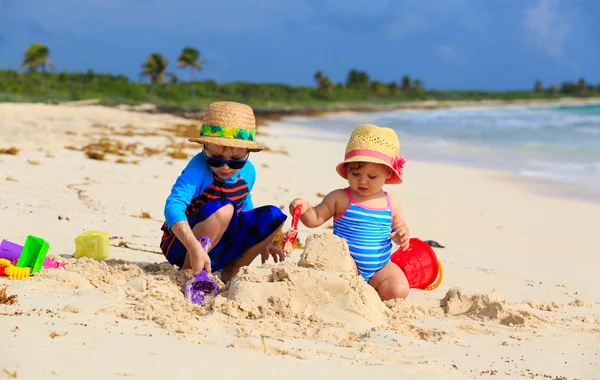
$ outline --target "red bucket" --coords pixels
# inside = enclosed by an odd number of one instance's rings
[[[429,290],[433,290],[441,283],[443,276],[443,268],[432,248],[426,243],[417,238],[411,238],[409,248],[405,251],[400,247],[391,257],[391,261],[398,265],[404,273],[409,283],[410,288]]]

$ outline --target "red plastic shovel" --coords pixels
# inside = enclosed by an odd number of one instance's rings
[[[298,233],[297,225],[300,217],[301,209],[301,205],[297,205],[294,210],[294,213],[292,221],[292,227],[284,236],[282,242],[284,254],[288,256],[292,253],[294,244],[296,240]]]

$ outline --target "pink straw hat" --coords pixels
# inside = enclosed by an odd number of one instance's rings
[[[348,175],[346,165],[351,162],[360,162],[375,163],[385,165],[392,169],[392,174],[390,178],[386,180],[386,184],[398,184],[404,181],[401,179],[403,166],[405,162],[404,158],[398,156],[400,149],[400,143],[398,137],[393,129],[380,127],[369,124],[365,124],[357,127],[352,133],[346,148],[344,162],[337,165],[336,170],[340,176],[347,179]]]

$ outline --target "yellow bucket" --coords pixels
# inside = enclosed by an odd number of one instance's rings
[[[76,250],[73,256],[76,258],[83,257],[89,257],[96,260],[103,260],[109,258],[109,237],[108,233],[100,231],[86,231],[79,235],[75,240]]]

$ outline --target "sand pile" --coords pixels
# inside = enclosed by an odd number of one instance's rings
[[[495,291],[488,294],[473,294],[461,288],[451,288],[440,302],[442,308],[447,315],[458,316],[462,315],[474,319],[485,321],[496,321],[503,325],[512,326],[536,326],[543,322],[547,322],[546,320],[526,310],[521,310],[510,308],[506,303]]]
[[[385,324],[387,309],[373,288],[357,275],[345,241],[330,233],[311,235],[307,238],[305,250],[297,264],[283,263],[271,267],[245,268],[232,280],[227,293],[227,299],[232,302],[215,300],[215,308],[231,316],[250,318],[273,317],[286,321],[299,320],[321,322],[338,326],[369,327]]]
[[[66,285],[73,289],[94,288],[113,297],[114,301],[110,306],[97,309],[94,313],[114,315],[127,319],[154,321],[161,327],[171,331],[180,332],[189,332],[198,329],[193,323],[209,312],[206,308],[189,303],[183,296],[183,287],[188,279],[186,274],[175,269],[168,263],[138,265],[118,260],[97,261],[83,256],[82,258],[65,260],[65,269],[44,270],[33,278],[41,281],[54,280]],[[62,310],[76,313],[82,311],[77,308],[68,305]],[[51,282],[47,286],[53,286]]]
[[[374,289],[358,275],[344,240],[329,233],[308,236],[305,250],[297,263],[284,263],[245,267],[227,284],[219,283],[221,293],[201,306],[191,304],[183,297],[183,290],[189,276],[166,263],[154,264],[135,264],[117,260],[96,261],[84,258],[66,260],[64,269],[45,270],[34,277],[35,281],[44,281],[44,288],[77,292],[99,292],[109,296],[110,302],[88,307],[84,311],[69,304],[61,310],[75,313],[82,312],[113,315],[128,319],[153,321],[166,330],[183,333],[199,331],[206,328],[208,314],[216,318],[233,318],[239,320],[263,320],[277,330],[276,335],[280,335],[284,325],[293,336],[319,336],[312,329],[327,326],[370,329],[375,328],[391,329],[403,334],[417,336],[424,340],[438,341],[445,333],[437,330],[424,330],[413,325],[411,321],[429,318],[440,319],[451,317],[494,322],[509,326],[535,326],[547,321],[527,310],[521,310],[510,307],[494,292],[487,294],[472,294],[461,288],[450,289],[442,300],[403,301],[397,300],[382,302]],[[289,328],[290,323],[300,329]]]
[[[356,274],[356,266],[349,253],[347,242],[343,239],[329,233],[314,234],[307,237],[304,250],[298,262],[298,266],[307,268],[311,268],[323,271],[347,273],[348,274]]]
[[[36,279],[55,280],[73,289],[92,288],[114,297],[115,302],[96,311],[128,319],[151,320],[166,329],[179,332],[191,332],[202,326],[193,322],[215,311],[238,319],[251,319],[268,318],[306,325],[310,324],[369,328],[386,324],[388,309],[380,300],[375,290],[357,275],[345,241],[331,233],[309,236],[299,263],[285,263],[243,268],[227,286],[220,284],[221,292],[219,296],[202,306],[190,304],[183,296],[183,288],[188,279],[187,274],[176,270],[168,263],[139,265],[117,260],[95,261],[88,258],[70,259],[66,261],[64,270],[44,270]],[[76,307],[64,309],[77,312]]]

